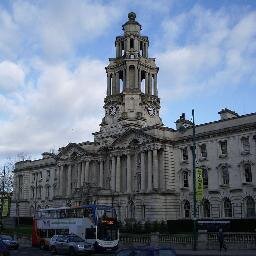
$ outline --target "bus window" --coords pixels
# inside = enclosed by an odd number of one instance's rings
[[[61,210],[60,213],[60,218],[66,218],[66,211],[65,210]]]
[[[56,235],[65,235],[69,234],[69,230],[67,229],[56,229]]]
[[[67,217],[68,218],[75,218],[76,217],[76,213],[75,209],[68,209],[67,211],[66,209]]]
[[[39,236],[43,238],[46,238],[47,236],[47,230],[41,229],[37,231],[39,231]]]
[[[84,208],[84,217],[90,217],[94,214],[93,213],[92,209],[88,208]]]
[[[54,236],[55,234],[55,229],[49,229],[48,232],[48,237],[50,238]]]
[[[76,216],[77,218],[81,218],[84,217],[83,214],[83,209],[78,208],[77,210],[76,208]]]
[[[86,231],[86,239],[95,239],[96,237],[96,229],[94,228],[87,228]]]

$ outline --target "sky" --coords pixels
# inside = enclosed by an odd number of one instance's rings
[[[108,58],[115,57],[114,41],[116,36],[123,35],[122,26],[127,20],[127,14],[132,11],[136,13],[138,22],[142,25],[142,34],[150,37],[149,57],[154,57],[159,68],[158,79],[159,96],[161,100],[161,108],[160,115],[165,126],[175,128],[175,122],[184,111],[187,118],[191,119],[191,110],[195,108],[195,120],[197,124],[219,120],[218,112],[224,108],[228,108],[242,115],[255,112],[256,78],[256,0],[205,0],[201,1],[183,0],[55,0],[0,0],[0,7],[0,169],[8,159],[24,156],[36,159],[45,151],[55,151],[71,142],[93,141],[92,133],[99,130],[99,125],[104,114],[103,107],[106,90],[106,77],[105,68],[108,64]]]

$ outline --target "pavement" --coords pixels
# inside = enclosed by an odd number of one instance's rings
[[[246,250],[248,249],[240,250],[234,250],[230,249],[230,250],[220,252],[219,250],[199,250],[195,251],[191,250],[176,250],[177,255],[182,256],[188,255],[193,256],[198,256],[196,255],[204,256],[202,255],[219,256],[256,256],[256,250]]]

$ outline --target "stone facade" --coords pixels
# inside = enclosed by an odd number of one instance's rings
[[[15,216],[33,216],[35,208],[55,207],[69,205],[77,205],[92,202],[111,204],[115,207],[121,220],[132,219],[146,221],[191,218],[193,205],[193,181],[192,152],[191,154],[193,124],[187,120],[184,113],[176,122],[176,129],[166,128],[159,116],[160,103],[157,80],[158,68],[155,63],[155,59],[148,57],[149,38],[140,34],[141,26],[137,21],[135,13],[128,14],[129,19],[123,26],[124,35],[117,37],[115,42],[116,52],[116,58],[110,58],[110,64],[106,67],[107,79],[107,94],[104,100],[105,116],[100,125],[100,131],[94,133],[94,142],[69,143],[66,147],[60,148],[57,154],[44,152],[41,160],[16,162],[14,180],[14,193],[11,214]],[[256,183],[256,113],[240,116],[234,112],[224,108],[219,113],[221,117],[219,121],[195,126],[196,140],[196,166],[203,168],[204,198],[198,205],[198,217],[225,218],[240,218],[255,217]]]

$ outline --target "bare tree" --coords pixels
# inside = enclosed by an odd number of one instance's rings
[[[8,157],[4,163],[3,167],[0,170],[0,191],[3,192],[12,192],[13,190],[13,172],[15,168],[15,163],[21,161],[23,161],[31,159],[31,157],[27,154],[23,152],[20,153],[16,155],[18,156],[14,157]]]

